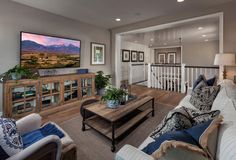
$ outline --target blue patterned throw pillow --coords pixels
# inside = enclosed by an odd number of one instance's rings
[[[0,160],[4,160],[8,158],[9,157],[14,155],[22,150],[23,150],[23,145],[21,137],[17,130],[16,124],[15,120],[6,118],[0,118]]]

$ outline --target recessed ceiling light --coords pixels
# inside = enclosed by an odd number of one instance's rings
[[[184,0],[177,0],[177,2],[184,2]]]
[[[114,19],[118,22],[122,20],[119,18]]]
[[[167,45],[167,43],[163,43],[163,45]]]
[[[198,27],[198,30],[202,30],[204,28],[202,27]]]
[[[150,44],[149,47],[152,47],[154,45]]]
[[[154,41],[153,37],[152,39],[151,37],[150,41]]]
[[[139,41],[135,40],[134,42],[137,43]]]
[[[208,42],[210,40],[206,39],[205,38],[205,42]]]
[[[202,35],[202,37],[206,37],[208,35]]]

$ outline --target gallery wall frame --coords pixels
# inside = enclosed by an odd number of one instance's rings
[[[130,50],[123,49],[122,52],[122,62],[130,62]]]
[[[131,51],[131,62],[137,62],[138,60],[138,51],[132,50]]]
[[[144,52],[143,51],[139,51],[138,54],[138,61],[140,62],[144,62]]]

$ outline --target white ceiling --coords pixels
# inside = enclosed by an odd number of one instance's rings
[[[122,40],[135,43],[146,45],[153,47],[169,46],[180,45],[180,38],[183,43],[191,43],[202,42],[206,43],[206,39],[208,43],[209,42],[219,40],[219,18],[217,17],[213,17],[215,18],[210,18],[198,20],[190,22],[182,23],[172,26],[168,27],[164,29],[156,30],[140,33],[134,33],[126,34],[122,35]],[[197,28],[202,27],[201,31]],[[204,38],[203,35],[207,35]]]
[[[112,28],[144,20],[173,13],[172,14],[186,10],[192,11],[202,9],[206,9],[213,6],[218,5],[229,2],[234,0],[186,0],[182,3],[177,3],[176,0],[11,0],[28,6],[36,8],[53,13],[59,15],[91,24],[105,28]],[[118,17],[121,18],[121,22],[116,22],[114,19]]]

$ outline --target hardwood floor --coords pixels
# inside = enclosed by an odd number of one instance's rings
[[[178,105],[178,104],[185,95],[180,93],[167,91],[159,90],[155,89],[151,89],[144,86],[134,85],[132,85],[131,90],[132,94],[134,94],[138,96],[147,95],[149,95],[155,98],[155,103],[164,104],[169,105],[174,107],[174,106]],[[47,116],[43,116],[43,122],[52,121],[60,124],[61,123],[65,121],[73,118],[79,115],[80,115],[80,103],[78,102],[79,103],[74,103],[75,107],[72,108],[67,110],[61,111],[58,112]]]

